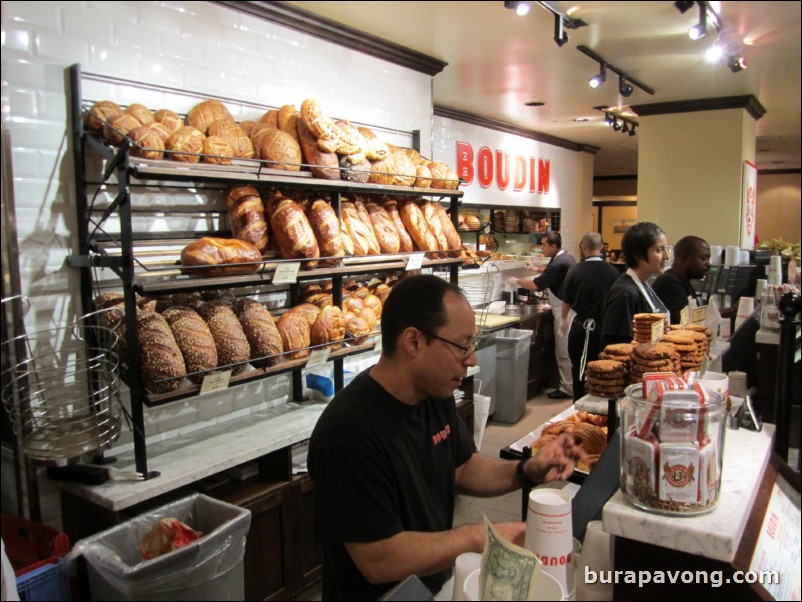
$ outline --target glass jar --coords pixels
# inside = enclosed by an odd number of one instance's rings
[[[718,501],[721,481],[726,412],[723,396],[714,391],[706,391],[707,397],[704,405],[692,400],[695,390],[672,391],[671,397],[658,404],[643,398],[641,383],[626,387],[625,396],[618,402],[622,433],[620,453],[621,461],[620,486],[627,499],[638,508],[663,514],[680,515],[700,514],[712,510]]]

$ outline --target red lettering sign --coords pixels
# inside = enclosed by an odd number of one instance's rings
[[[526,169],[526,162],[523,156],[517,155],[515,157],[515,162],[514,191],[520,191],[524,189],[527,174]]]
[[[472,183],[474,178],[474,172],[473,163],[474,155],[473,150],[470,144],[463,142],[457,141],[457,169],[458,177],[462,179],[465,185],[468,185]]]
[[[506,152],[500,149],[495,150],[495,161],[493,149],[483,145],[475,155],[471,144],[467,142],[457,141],[457,173],[466,186],[473,184],[475,177],[482,188],[489,188],[495,182],[499,190],[507,190],[512,182],[513,191],[518,192],[525,190],[533,194],[548,194],[550,189],[550,160],[533,156],[527,157],[516,155],[512,157]]]
[[[538,194],[548,194],[550,182],[550,161],[547,159],[538,159],[538,169],[537,182],[538,180],[537,190]]]
[[[496,150],[496,176],[498,188],[504,191],[509,186],[510,178],[509,159],[509,155],[501,150]]]
[[[487,147],[482,147],[479,151],[477,161],[478,178],[480,186],[487,188],[491,185],[493,178],[493,162],[492,151]]]

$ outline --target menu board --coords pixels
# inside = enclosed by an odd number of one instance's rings
[[[777,600],[800,600],[800,575],[802,571],[802,543],[800,513],[800,492],[794,489],[782,475],[778,474],[764,517],[759,536],[749,568],[753,571],[776,571],[779,575],[779,583],[761,583],[762,587]]]

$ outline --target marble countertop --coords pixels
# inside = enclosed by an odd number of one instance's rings
[[[630,504],[619,490],[603,508],[603,529],[610,534],[722,561],[731,562],[735,556],[757,493],[758,487],[772,450],[774,425],[764,424],[762,432],[757,433],[743,429],[726,431],[724,448],[722,482],[719,501],[712,513],[686,517],[661,515],[643,511]]]
[[[119,480],[111,479],[99,486],[87,486],[63,482],[59,483],[61,488],[111,511],[119,511],[273,452],[308,439],[326,403],[288,403],[276,408],[194,431],[167,441],[148,445],[148,469],[162,473],[157,477],[143,481]],[[135,471],[134,451],[117,454],[116,469]]]

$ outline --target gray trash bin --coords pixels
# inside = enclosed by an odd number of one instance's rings
[[[200,494],[196,494],[148,512],[77,543],[70,556],[83,555],[86,561],[92,600],[244,600],[244,582],[243,559],[251,517],[250,511]],[[194,529],[203,532],[204,536],[188,545],[151,560],[143,562],[138,545],[141,539],[159,520],[170,517],[177,518]]]
[[[527,398],[529,359],[532,331],[509,328],[502,331],[496,335],[497,354],[496,403],[492,420],[507,423],[515,423],[524,415]]]

